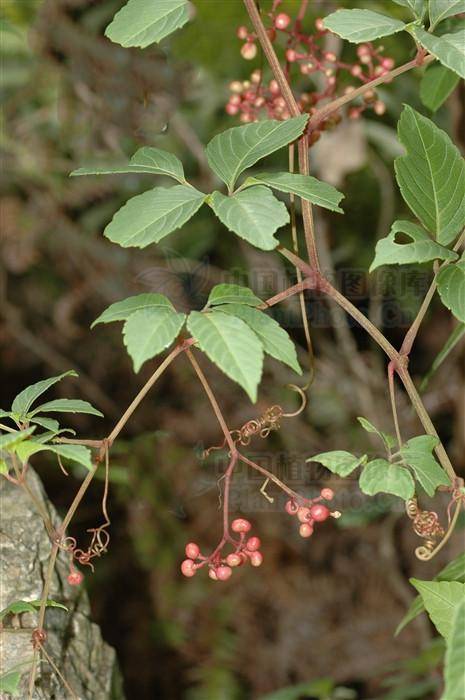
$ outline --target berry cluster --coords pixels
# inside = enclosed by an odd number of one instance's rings
[[[222,558],[222,551],[225,541],[221,542],[218,548],[208,557],[202,555],[199,546],[195,543],[187,543],[185,550],[186,558],[181,565],[181,571],[183,575],[190,578],[196,574],[197,570],[205,566],[208,566],[208,574],[211,579],[217,581],[227,581],[232,574],[232,569],[249,561],[252,566],[259,567],[262,563],[263,557],[260,551],[261,541],[257,536],[248,537],[247,533],[251,530],[252,525],[249,521],[243,518],[234,519],[231,525],[231,530],[240,537],[236,540],[229,538],[230,542],[234,547],[234,551]]]
[[[394,66],[393,59],[382,55],[383,47],[376,48],[369,42],[357,47],[357,61],[353,63],[341,62],[334,52],[326,50],[324,38],[328,33],[321,18],[316,19],[313,33],[303,33],[300,16],[294,22],[288,14],[276,11],[281,1],[277,0],[268,16],[271,24],[267,31],[270,41],[284,43],[283,69],[288,80],[300,74],[304,81],[301,92],[296,92],[296,99],[301,110],[312,115],[317,111],[319,103],[334,99],[340,74],[344,71],[364,85],[377,77],[388,73]],[[231,95],[226,105],[226,111],[230,116],[238,115],[243,123],[257,121],[263,116],[285,121],[290,115],[276,80],[264,81],[261,70],[253,70],[249,80],[231,82],[230,87]],[[378,116],[384,113],[385,105],[377,96],[373,89],[364,95],[361,104],[349,110],[349,118],[358,118],[366,108],[372,108]],[[253,60],[257,54],[257,35],[241,25],[237,31],[238,38],[244,42],[241,49],[241,54],[245,60]],[[333,128],[341,119],[341,114],[335,114],[320,123],[318,129],[311,134],[311,144],[318,140],[321,131]],[[345,89],[346,94],[353,91],[356,87],[350,86]]]
[[[295,499],[291,499],[286,502],[285,507],[287,513],[296,517],[300,523],[299,534],[304,538],[308,538],[313,534],[315,522],[324,522],[329,517],[338,518],[341,514],[337,511],[331,512],[329,508],[320,502],[322,500],[331,501],[335,495],[331,488],[323,488],[320,493],[320,497],[306,501],[306,505],[300,505]]]

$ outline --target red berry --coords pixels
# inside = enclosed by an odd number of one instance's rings
[[[237,37],[242,40],[243,40],[247,39],[248,35],[248,32],[247,27],[243,26],[239,26],[237,30]]]
[[[247,42],[242,46],[241,50],[241,54],[244,59],[248,60],[252,60],[256,57],[257,53],[257,48],[256,44],[251,42]]]
[[[328,488],[323,488],[321,491],[321,497],[324,499],[329,501],[333,499],[334,495],[334,493],[332,489]]]
[[[263,558],[262,554],[258,551],[254,551],[250,556],[250,561],[251,565],[255,567],[259,567],[262,563],[263,562]]]
[[[295,62],[297,59],[297,55],[296,51],[292,49],[288,49],[286,52],[286,59],[290,62]]]
[[[313,533],[313,528],[309,523],[305,523],[301,525],[299,529],[299,533],[301,537],[306,538],[310,537]]]
[[[316,504],[311,507],[310,512],[311,517],[317,522],[322,522],[329,517],[330,513],[329,509],[324,505],[320,504]]]
[[[246,544],[246,548],[247,550],[252,552],[256,551],[260,548],[261,544],[261,540],[257,537],[253,537],[249,538]]]
[[[285,13],[279,13],[276,17],[274,21],[275,27],[278,29],[282,30],[286,29],[289,25],[291,21],[291,18]]]
[[[291,499],[286,502],[285,507],[286,512],[291,515],[295,515],[297,513],[299,508],[296,502],[292,499]]]
[[[231,525],[231,530],[232,528],[233,532],[239,533],[243,533],[247,532],[252,528],[251,523],[247,520],[242,518],[238,518],[233,521]]]
[[[232,573],[232,569],[228,566],[219,566],[216,570],[216,575],[218,580],[223,581],[225,581],[230,578],[230,577]]]
[[[239,566],[243,563],[243,559],[242,558],[239,554],[235,553],[231,553],[226,557],[226,561],[229,566],[231,567],[235,567]]]
[[[73,569],[67,577],[67,580],[70,585],[75,586],[80,585],[82,582],[84,577],[82,573],[81,572]]]
[[[188,559],[195,560],[199,556],[200,552],[200,550],[197,544],[191,542],[186,545],[185,549],[185,553],[188,558]]]
[[[190,559],[187,559],[182,562],[181,567],[181,571],[183,575],[187,577],[191,577],[195,575],[196,571],[194,562]]]
[[[311,515],[311,511],[309,508],[305,507],[299,507],[297,514],[297,516],[298,520],[302,523],[307,523]]]

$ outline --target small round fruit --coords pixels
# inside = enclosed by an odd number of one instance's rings
[[[323,488],[321,491],[321,497],[324,499],[329,501],[333,499],[334,495],[334,493],[332,489],[328,488]]]
[[[200,549],[196,543],[191,542],[186,545],[185,549],[185,553],[188,558],[189,559],[194,560],[198,557],[200,553]]]
[[[243,518],[238,518],[233,521],[231,525],[231,529],[236,533],[245,533],[251,530],[251,523],[247,520]]]
[[[256,551],[251,554],[250,559],[251,566],[258,567],[262,564],[263,560],[263,556],[262,555],[259,551]]]
[[[186,577],[191,577],[195,575],[196,571],[194,562],[190,559],[187,559],[182,562],[181,566],[181,570],[182,574]]]
[[[76,586],[81,584],[84,578],[83,574],[80,571],[74,570],[73,569],[67,577],[67,579],[68,583],[73,586]]]
[[[292,499],[290,499],[286,502],[285,507],[285,509],[287,513],[291,515],[295,515],[298,511],[299,507],[296,502]]]
[[[309,508],[305,507],[299,507],[297,514],[297,516],[298,520],[302,523],[304,523],[308,522],[308,521],[311,516],[311,511]]]
[[[217,574],[215,570],[216,569],[210,568],[208,574],[211,579],[216,581],[217,580],[218,580]]]
[[[246,544],[246,548],[247,550],[252,552],[256,551],[260,548],[261,544],[261,540],[257,537],[255,536],[250,538],[249,538]]]
[[[286,57],[287,61],[291,62],[291,63],[296,61],[297,59],[297,54],[295,50],[293,49],[287,49],[286,53]]]
[[[235,567],[239,566],[243,563],[242,559],[240,555],[236,553],[231,553],[226,557],[226,561],[229,566],[231,567]]]
[[[317,522],[323,522],[329,517],[330,513],[329,509],[325,505],[321,504],[316,504],[311,507],[310,512],[311,518]]]
[[[308,523],[304,523],[300,526],[299,531],[299,533],[301,537],[306,538],[310,537],[313,533],[313,527]]]
[[[248,60],[252,60],[256,57],[257,53],[257,47],[255,43],[249,42],[247,42],[242,46],[241,50],[241,54],[244,59]]]
[[[279,13],[276,17],[274,21],[275,27],[278,29],[282,30],[286,29],[289,25],[291,21],[291,18],[285,13]]]
[[[232,569],[228,566],[222,566],[224,565],[220,566],[216,569],[216,575],[218,580],[221,581],[225,581],[229,579],[232,573]]]
[[[226,113],[231,116],[232,116],[236,115],[239,111],[239,109],[238,105],[228,102],[225,108]]]
[[[237,37],[242,40],[243,40],[247,39],[248,35],[248,32],[247,27],[243,26],[239,26],[237,30]]]

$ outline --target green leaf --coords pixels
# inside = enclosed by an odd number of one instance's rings
[[[46,379],[28,387],[16,396],[10,409],[21,416],[25,416],[28,412],[33,402],[43,393],[49,388],[67,376],[77,377],[78,376],[76,372],[71,370],[60,375]]]
[[[436,581],[458,581],[464,583],[465,581],[465,552],[457,557],[442,569],[434,579]],[[422,597],[419,594],[412,602],[406,614],[399,624],[395,633],[396,637],[403,628],[425,610]]]
[[[254,307],[263,304],[262,300],[257,297],[249,288],[233,284],[219,284],[212,289],[209,295],[207,304],[212,306],[220,304],[243,304]]]
[[[166,308],[174,310],[174,306],[166,296],[156,293],[146,293],[138,295],[132,296],[112,304],[99,315],[92,324],[91,328],[100,323],[109,323],[117,321],[126,321],[134,312],[144,309],[149,309]]]
[[[21,673],[18,671],[8,671],[0,675],[0,691],[7,693],[15,697],[19,690],[19,685],[21,678]]]
[[[439,244],[447,245],[452,242],[465,223],[465,164],[458,150],[451,141],[448,135],[431,121],[408,106],[405,106],[398,124],[399,138],[406,148],[408,154],[395,159],[396,176],[403,198],[428,231],[432,232]]]
[[[138,150],[126,164],[109,166],[96,166],[82,167],[70,173],[70,176],[101,175],[112,174],[141,173],[156,175],[161,175],[173,178],[182,184],[186,183],[182,162],[175,155],[163,150],[153,147],[143,147]]]
[[[0,620],[1,622],[8,614],[17,615],[27,612],[34,612],[41,607],[41,600],[26,601],[22,600],[18,600],[11,603],[4,609],[0,611]],[[64,605],[53,600],[49,599],[46,602],[46,607],[61,608],[68,612],[68,608]]]
[[[35,431],[35,426],[33,426],[24,430],[17,431],[0,435],[0,452],[4,451],[2,450],[10,451],[27,438]]]
[[[420,391],[424,391],[426,388],[431,378],[457,344],[465,334],[465,322],[456,326],[448,338],[443,347],[434,360],[429,370],[422,381],[420,387]]]
[[[60,399],[51,401],[41,405],[36,408],[30,413],[28,415],[32,417],[38,413],[56,412],[73,413],[84,413],[103,417],[103,414],[92,406],[89,402],[77,399]]]
[[[442,64],[456,73],[461,77],[465,79],[465,29],[456,32],[445,34],[439,37],[427,32],[421,27],[415,27],[411,30],[415,38],[426,50],[437,58]]]
[[[243,187],[259,184],[265,184],[279,191],[296,195],[301,198],[309,201],[317,205],[335,212],[343,213],[343,211],[338,205],[340,201],[344,198],[344,195],[331,185],[321,181],[316,178],[309,176],[285,172],[280,172],[276,173],[262,173],[248,178],[244,183]]]
[[[159,42],[177,29],[182,27],[189,20],[188,5],[187,0],[129,0],[116,14],[104,33],[110,40],[125,47],[137,47],[144,48],[155,42]]]
[[[249,396],[253,403],[257,400],[257,388],[261,378],[263,362],[263,348],[256,336],[242,320],[218,311],[203,313],[192,311],[188,317],[187,326],[191,334],[197,341],[200,349],[228,376],[243,388]]]
[[[387,433],[383,432],[379,430],[369,421],[363,417],[358,417],[357,419],[364,430],[370,433],[375,434],[383,441],[385,447],[388,452],[396,445],[396,439],[391,435]]]
[[[341,9],[331,14],[324,19],[324,26],[331,31],[344,39],[354,43],[369,41],[385,36],[391,35],[404,29],[407,26],[402,22],[394,18],[368,10],[360,9]]]
[[[263,348],[265,352],[279,361],[285,363],[301,376],[302,370],[299,365],[294,344],[285,330],[273,319],[261,311],[242,304],[228,304],[218,310],[224,313],[228,313],[240,319],[246,323],[256,335],[262,344]]]
[[[444,247],[432,240],[428,234],[418,225],[408,221],[398,220],[393,223],[389,235],[376,243],[375,257],[368,271],[372,272],[377,268],[384,265],[422,263],[437,259],[446,260],[454,260],[458,257],[456,253]],[[409,237],[412,243],[396,243],[396,237],[397,233],[403,233]]]
[[[64,445],[46,444],[31,440],[21,444],[15,450],[16,454],[23,464],[27,462],[34,454],[45,451],[52,452],[60,457],[82,465],[89,470],[92,468],[92,455],[90,449],[82,445],[62,444]]]
[[[367,464],[363,470],[359,480],[359,485],[362,492],[371,496],[381,492],[392,494],[406,500],[410,499],[414,496],[415,488],[413,477],[407,469],[401,466],[392,464],[383,459],[375,459]]]
[[[426,12],[427,4],[428,0],[393,0],[399,5],[401,5],[410,9],[418,19],[423,19]]]
[[[289,222],[289,214],[284,204],[277,199],[267,187],[257,186],[242,191],[230,196],[226,196],[216,191],[212,193],[210,200],[214,212],[225,226],[253,245],[263,250],[272,250],[279,244],[279,240],[273,235],[277,229]]]
[[[448,266],[440,270],[437,279],[438,291],[444,305],[453,313],[456,318],[465,323],[465,258],[457,263]]]
[[[465,599],[455,609],[452,621],[452,628],[447,642],[444,671],[445,689],[441,700],[458,700],[465,697],[465,681],[464,664],[465,656]]]
[[[265,120],[229,129],[219,134],[212,139],[207,146],[206,153],[210,167],[227,186],[229,191],[232,191],[237,178],[242,172],[253,165],[261,159],[297,139],[302,133],[308,120],[308,115],[302,115],[285,121]]]
[[[459,604],[463,602],[465,595],[465,584],[457,582],[442,582],[424,581],[413,578],[409,581],[417,590],[421,595],[425,607],[431,620],[441,635],[447,639],[452,631],[454,613]]]
[[[123,247],[136,247],[143,248],[152,243],[158,242],[173,231],[181,227],[198,211],[205,199],[205,195],[192,187],[183,185],[177,185],[168,189],[164,188],[155,188],[132,198],[117,211],[109,225],[105,229],[104,234],[107,238]]]
[[[430,31],[432,31],[436,25],[446,18],[465,12],[465,0],[429,0]]]
[[[433,112],[437,111],[447,99],[456,87],[459,81],[459,76],[455,73],[444,66],[436,64],[431,66],[425,71],[420,84],[420,97],[423,104]]]
[[[175,312],[169,308],[158,307],[142,309],[132,314],[126,322],[123,329],[124,343],[133,362],[135,372],[139,371],[144,362],[156,356],[172,344],[179,334],[186,318],[185,314]]]
[[[60,430],[59,424],[56,420],[44,417],[34,417],[30,419],[30,422],[37,424],[49,431],[53,433],[57,433],[61,431]]]
[[[306,462],[318,462],[334,473],[342,477],[346,477],[354,471],[358,467],[366,461],[367,456],[357,457],[346,451],[337,450],[318,454],[310,458],[306,459]]]
[[[426,435],[409,439],[400,451],[402,457],[407,464],[414,470],[416,478],[422,487],[429,496],[433,496],[438,486],[450,486],[450,479],[436,460],[432,454],[433,450],[439,441],[436,437]]]

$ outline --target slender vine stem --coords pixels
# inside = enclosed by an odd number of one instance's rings
[[[294,117],[299,116],[301,112],[288,81],[281,66],[265,28],[258,9],[254,0],[244,0],[244,4],[251,20],[266,58],[277,82],[290,114]],[[307,200],[301,198],[303,225],[308,256],[313,268],[319,271],[320,267],[315,238],[312,204]],[[301,174],[308,175],[310,171],[308,151],[309,152],[308,137],[305,133],[298,142],[299,168]]]

